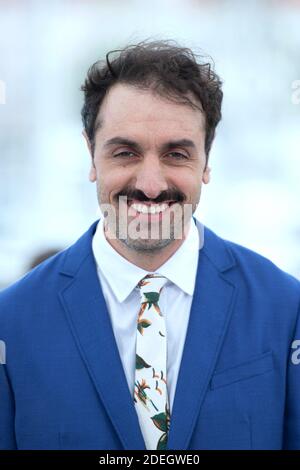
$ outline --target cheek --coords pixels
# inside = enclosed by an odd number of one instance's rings
[[[107,195],[114,194],[120,191],[129,186],[131,178],[126,169],[122,168],[114,169],[107,169],[104,172],[102,168],[98,173],[98,180],[102,189],[102,192]]]
[[[191,194],[198,191],[201,184],[202,179],[202,175],[200,171],[198,171],[195,169],[188,169],[183,171],[179,172],[178,171],[176,175],[173,175],[172,182],[186,194]]]

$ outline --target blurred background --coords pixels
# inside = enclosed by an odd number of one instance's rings
[[[108,51],[151,37],[155,39],[174,39],[198,53],[205,53],[213,58],[216,70],[224,82],[223,118],[210,154],[211,183],[203,188],[201,200],[195,215],[217,234],[263,254],[283,269],[300,279],[300,0],[151,0],[54,0],[47,2],[32,0],[0,0],[0,289],[15,281],[44,257],[70,245],[99,217],[95,185],[88,181],[89,156],[81,134],[82,128],[80,113],[83,98],[80,88],[89,66],[98,59],[102,59]]]

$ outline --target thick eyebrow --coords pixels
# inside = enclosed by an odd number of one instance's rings
[[[114,145],[123,145],[134,148],[141,153],[142,147],[138,143],[130,139],[121,136],[117,136],[112,138],[105,142],[104,149]],[[170,150],[177,147],[181,147],[190,148],[195,150],[196,146],[194,142],[189,139],[184,138],[182,139],[174,140],[166,142],[158,149],[162,152]]]
[[[189,139],[184,138],[182,139],[174,140],[167,142],[164,144],[162,146],[160,150],[163,151],[167,151],[177,147],[181,147],[190,148],[196,150],[196,146],[194,142],[193,141]]]
[[[130,139],[124,137],[116,136],[106,141],[104,145],[104,148],[106,148],[110,147],[114,145],[123,145],[137,149],[139,151],[143,150],[142,149],[138,143]]]

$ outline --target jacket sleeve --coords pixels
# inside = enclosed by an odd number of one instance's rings
[[[11,450],[17,448],[15,439],[14,426],[14,400],[13,395],[7,374],[6,368],[5,364],[0,363],[0,450]]]
[[[286,401],[283,447],[285,449],[294,449],[292,450],[300,449],[300,308],[299,306],[297,322],[291,345],[291,351],[289,357],[287,376]]]

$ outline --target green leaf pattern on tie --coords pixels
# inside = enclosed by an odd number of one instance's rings
[[[162,431],[163,431],[163,433],[160,438],[157,445],[157,450],[166,450],[167,446],[168,434],[170,426],[170,412],[168,407],[166,403],[165,412],[157,414],[151,418],[156,427]]]
[[[148,365],[140,356],[136,354],[136,369],[148,368],[152,366],[150,365]]]
[[[138,380],[137,377],[135,383],[134,400],[135,404],[140,404],[148,413],[152,423],[156,428],[162,432],[156,444],[156,450],[167,450],[168,433],[170,426],[170,412],[167,400],[164,411],[160,411],[155,401],[155,396],[160,396],[165,398],[167,381],[162,370],[158,371],[142,357],[136,353],[136,371],[148,370],[152,366],[152,376],[142,377]],[[137,334],[143,336],[147,335],[147,331],[151,329],[152,322],[143,315],[153,307],[152,312],[156,312],[161,318],[163,315],[158,304],[162,287],[157,291],[143,292],[143,300],[138,314],[137,329]],[[157,278],[164,278],[164,276],[149,274],[142,279],[137,286],[141,288],[152,283],[145,279]],[[162,338],[157,341],[165,341],[165,335],[159,330],[154,333],[156,337]]]

